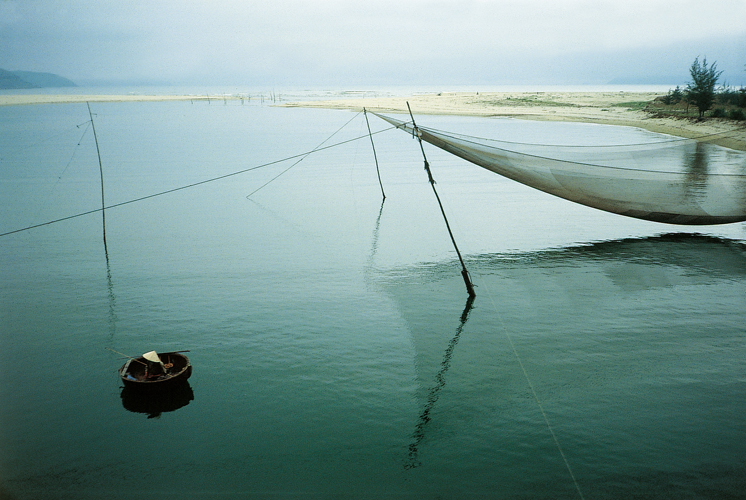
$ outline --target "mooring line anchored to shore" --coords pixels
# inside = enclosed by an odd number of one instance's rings
[[[551,424],[541,401],[537,393],[509,332],[497,307],[496,303],[484,278],[480,276],[482,284],[491,302],[493,309],[498,317],[500,325],[506,338],[517,361],[531,393],[539,409],[548,430],[552,438],[561,457],[578,494],[580,500],[585,500],[584,496],[567,457]]]
[[[245,173],[275,165],[298,158],[303,158],[313,153],[317,153],[323,151],[369,137],[369,133],[333,144],[327,146],[319,147],[313,150],[263,164],[216,177],[178,187],[107,206],[44,222],[5,232],[0,234],[1,237],[61,222],[96,213],[106,209],[111,209],[165,195],[199,186]],[[389,131],[397,127],[389,127],[372,133],[373,135]]]
[[[79,148],[88,130],[91,126],[91,120],[75,126],[79,129],[83,125],[87,125],[83,132],[74,149],[69,160],[57,177],[57,180],[50,190],[47,196],[49,198],[54,191],[69,168],[71,166]]]

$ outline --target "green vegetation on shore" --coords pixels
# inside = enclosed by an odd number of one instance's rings
[[[690,69],[692,81],[683,89],[678,86],[667,94],[654,100],[645,109],[660,116],[703,119],[708,118],[722,118],[740,121],[746,120],[746,87],[736,89],[725,84],[718,88],[717,84],[722,72],[717,70],[715,62],[708,67],[706,58],[700,63],[696,57]]]
[[[611,106],[616,107],[623,107],[634,111],[641,110],[645,110],[651,102],[648,101],[630,101],[626,102],[611,104]]]

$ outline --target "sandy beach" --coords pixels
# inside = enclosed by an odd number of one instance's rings
[[[342,109],[360,111],[364,108],[375,112],[407,113],[407,101],[415,115],[440,114],[494,117],[509,117],[534,120],[569,121],[639,127],[650,131],[700,140],[735,149],[746,151],[746,123],[729,120],[709,118],[701,122],[693,120],[662,117],[644,110],[646,104],[658,97],[661,93],[643,92],[442,92],[444,93],[419,94],[406,97],[378,97],[315,101],[285,102],[277,105],[287,107]],[[192,100],[235,100],[245,98],[240,96],[160,95],[72,95],[31,94],[27,95],[0,95],[0,105],[17,105],[98,102],[130,102]]]
[[[638,127],[654,132],[696,139],[739,150],[746,150],[746,123],[729,120],[710,118],[701,122],[687,119],[665,118],[644,110],[646,104],[662,94],[647,92],[529,92],[449,93],[415,95],[407,97],[369,98],[282,103],[283,106],[360,110],[364,107],[373,112],[407,113],[407,101],[415,115],[440,114],[494,117],[509,117],[534,120],[569,121]]]

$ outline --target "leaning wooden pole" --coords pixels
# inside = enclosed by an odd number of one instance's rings
[[[377,170],[378,178],[382,193],[383,198],[384,202],[386,197],[384,190],[381,179],[379,166],[378,162],[375,148],[370,127],[367,115],[367,111],[364,106],[363,110],[366,121],[367,126],[372,147]]]
[[[105,201],[104,186],[103,171],[100,150],[95,127],[89,102],[86,102],[88,108],[97,151],[100,170],[101,189],[102,215],[103,240],[106,258],[108,262],[108,251],[106,237],[105,212]]]
[[[437,200],[452,242],[462,267],[461,273],[465,283],[467,291],[470,297],[476,296],[473,283],[471,281],[469,274],[457,245],[446,216],[445,210],[435,187],[435,181],[432,175],[429,164],[426,157],[420,133],[417,127],[410,107],[407,100],[407,105],[412,122],[414,132],[417,136],[423,156],[424,162],[424,167],[428,175],[428,179],[430,183]]]

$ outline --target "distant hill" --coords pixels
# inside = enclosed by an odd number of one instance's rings
[[[52,87],[71,87],[78,86],[73,82],[60,76],[50,73],[23,71],[8,71],[0,68],[0,89],[26,89]]]
[[[15,89],[38,88],[38,86],[33,85],[19,77],[12,72],[0,69],[0,89]]]

